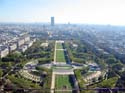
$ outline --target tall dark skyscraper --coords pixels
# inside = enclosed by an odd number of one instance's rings
[[[51,26],[54,26],[55,22],[54,24],[54,17],[51,17]]]

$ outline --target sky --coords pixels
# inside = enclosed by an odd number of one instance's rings
[[[50,17],[53,16],[55,17],[55,23],[69,23],[67,22],[74,23],[78,23],[97,24],[104,24],[121,25],[125,25],[125,0],[0,0],[0,22],[50,22]]]

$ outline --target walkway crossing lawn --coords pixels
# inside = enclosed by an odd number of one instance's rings
[[[56,43],[56,49],[63,49],[62,43]]]
[[[70,66],[56,66],[52,68],[54,69],[58,69],[67,70],[71,70],[73,68]]]
[[[55,91],[55,93],[72,93],[72,91]]]
[[[70,80],[69,75],[56,75],[55,82],[55,88],[58,90],[62,90],[60,89],[64,90],[68,90],[72,89],[72,86]]]
[[[56,50],[56,62],[66,62],[65,56],[64,55],[64,51],[62,50]]]

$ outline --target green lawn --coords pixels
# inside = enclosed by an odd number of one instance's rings
[[[62,43],[56,43],[56,49],[63,49]]]
[[[56,75],[55,84],[55,88],[58,89],[68,89],[66,90],[71,89],[72,89],[72,88],[71,84],[69,80],[69,76],[67,75]]]
[[[56,50],[56,62],[66,62],[66,60],[64,55],[64,51],[60,50]]]

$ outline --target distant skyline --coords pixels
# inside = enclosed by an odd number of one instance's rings
[[[50,22],[51,16],[54,16],[55,18],[55,23],[69,23],[67,22],[73,23],[77,23],[98,24],[102,24],[121,25],[125,25],[125,0],[0,0],[0,22],[22,22],[26,23],[33,22]]]

